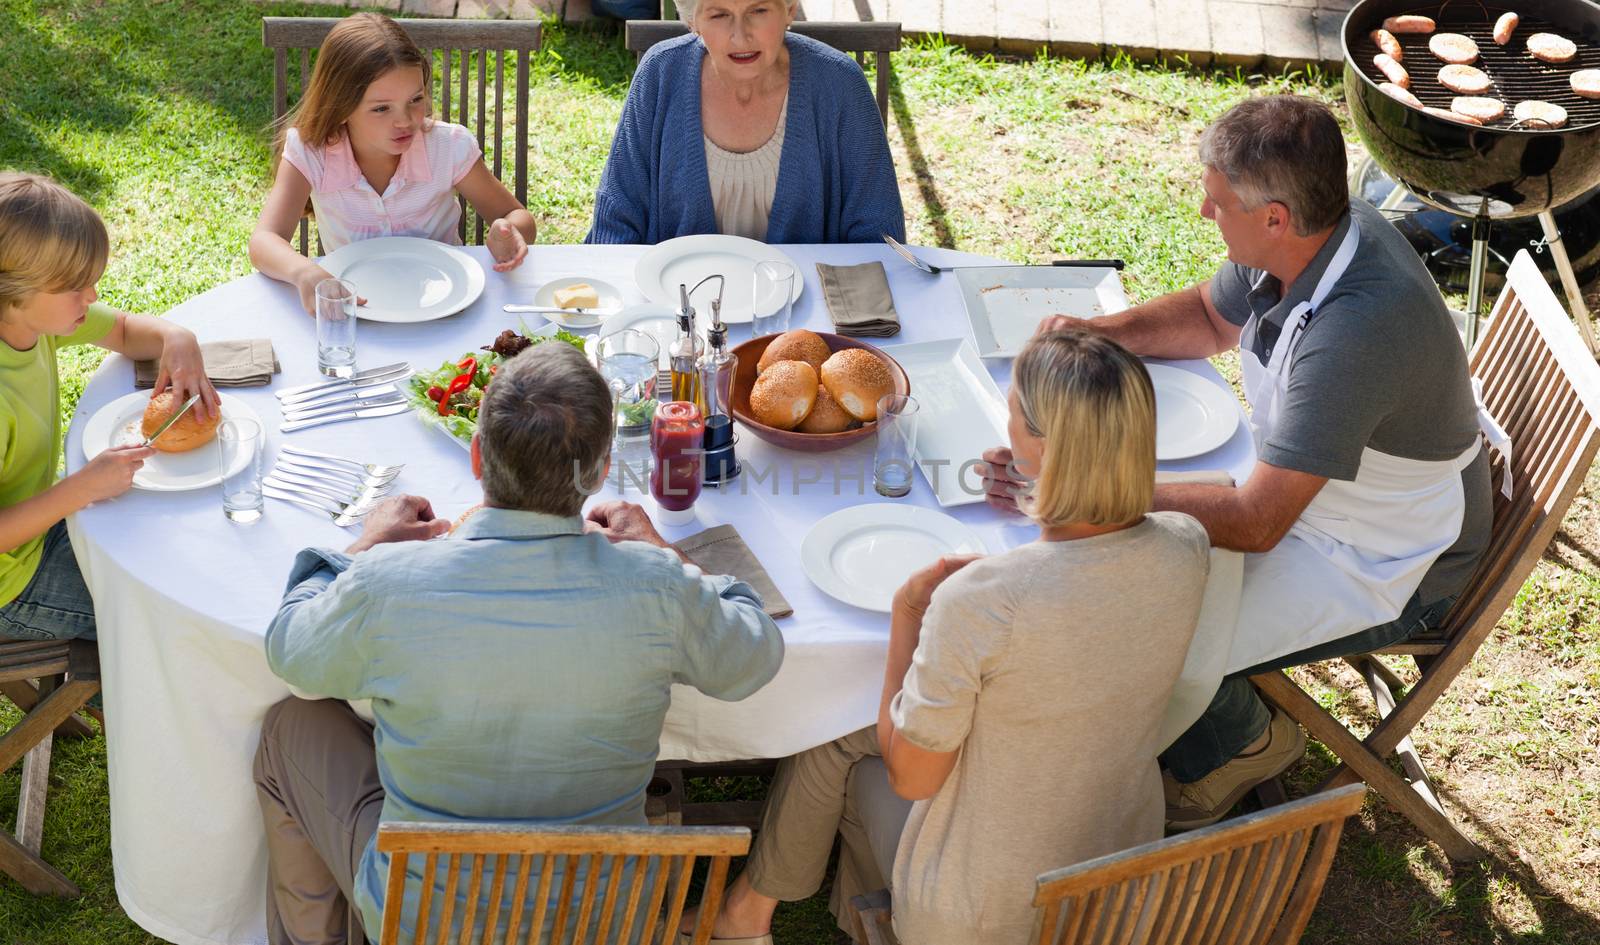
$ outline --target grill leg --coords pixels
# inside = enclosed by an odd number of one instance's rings
[[[1582,335],[1592,354],[1600,354],[1589,311],[1584,301],[1583,295],[1552,212],[1548,210],[1539,214],[1539,219],[1543,229],[1545,241],[1551,253],[1573,314]]]
[[[1479,316],[1482,308],[1487,261],[1489,230],[1489,218],[1480,214],[1473,220],[1473,243],[1470,261],[1466,327],[1466,344],[1469,352],[1475,343]]]

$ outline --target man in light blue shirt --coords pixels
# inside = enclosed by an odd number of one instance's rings
[[[389,859],[373,846],[378,820],[640,825],[672,684],[681,682],[723,700],[743,700],[775,676],[783,656],[782,637],[751,588],[729,576],[707,576],[669,548],[637,506],[608,502],[580,518],[584,498],[606,475],[612,408],[608,386],[575,348],[553,342],[535,347],[502,365],[486,396],[471,456],[486,502],[448,537],[432,541],[448,528],[418,496],[393,500],[367,516],[362,536],[345,553],[309,548],[297,557],[282,606],[265,637],[269,665],[290,685],[332,697],[321,701],[290,699],[268,711],[256,764],[256,780],[269,840],[269,940],[276,945],[359,942],[380,928]],[[410,930],[422,879],[415,860],[408,878],[404,929]],[[368,727],[342,700],[372,699],[375,726]],[[447,874],[441,869],[434,883],[442,898]]]

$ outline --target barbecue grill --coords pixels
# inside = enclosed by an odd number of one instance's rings
[[[1355,128],[1379,165],[1425,203],[1474,220],[1468,307],[1469,344],[1481,309],[1490,221],[1538,216],[1580,328],[1593,351],[1596,344],[1579,288],[1550,210],[1573,200],[1600,183],[1600,100],[1585,99],[1572,92],[1568,76],[1579,69],[1600,68],[1600,6],[1586,0],[1512,0],[1491,5],[1475,0],[1447,0],[1442,4],[1419,6],[1416,0],[1361,0],[1346,17],[1342,33],[1345,62],[1345,88]],[[1379,51],[1370,35],[1388,16],[1417,13],[1435,19],[1438,32],[1461,33],[1477,42],[1481,57],[1474,65],[1488,74],[1494,84],[1485,95],[1499,98],[1507,106],[1504,118],[1480,127],[1425,114],[1388,96],[1377,87],[1385,78],[1372,61]],[[1456,94],[1439,83],[1438,72],[1445,65],[1428,50],[1428,35],[1396,34],[1404,49],[1403,65],[1411,76],[1411,92],[1426,105],[1447,110]],[[1558,64],[1543,63],[1526,53],[1525,39],[1536,32],[1552,32],[1573,40],[1580,49],[1575,60]],[[1518,124],[1511,115],[1517,101],[1539,99],[1563,106],[1569,123],[1555,130]],[[1494,21],[1507,10],[1515,10],[1522,19],[1510,43],[1502,48],[1491,38]]]

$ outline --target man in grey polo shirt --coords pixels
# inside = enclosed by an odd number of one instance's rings
[[[1230,258],[1213,280],[1115,315],[1092,320],[1050,317],[1040,330],[1076,329],[1103,333],[1144,357],[1206,358],[1238,346],[1258,460],[1248,479],[1235,487],[1176,485],[1157,487],[1155,507],[1189,513],[1206,525],[1214,545],[1247,553],[1239,622],[1225,680],[1207,711],[1165,754],[1169,827],[1187,829],[1215,822],[1255,785],[1282,772],[1303,755],[1304,735],[1285,714],[1269,711],[1247,679],[1249,674],[1376,649],[1439,623],[1469,578],[1490,537],[1491,503],[1487,454],[1480,449],[1480,416],[1462,346],[1438,291],[1408,242],[1369,205],[1348,196],[1343,139],[1331,112],[1311,99],[1285,95],[1247,99],[1207,129],[1201,143],[1205,216],[1218,224]],[[991,503],[1008,507],[1019,484],[1008,471],[1008,450],[987,453]]]

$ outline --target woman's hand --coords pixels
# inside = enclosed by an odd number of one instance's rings
[[[495,261],[493,268],[495,272],[506,272],[517,268],[526,258],[528,251],[527,243],[521,231],[504,218],[494,220],[487,231],[485,243]]]
[[[936,562],[912,574],[895,594],[893,607],[907,615],[919,618],[925,614],[935,589],[957,571],[984,556],[978,554],[942,555]]]
[[[979,468],[983,478],[987,503],[994,508],[1013,513],[1020,513],[1016,496],[1026,491],[1028,484],[1019,478],[1013,467],[1014,456],[1009,447],[993,447],[982,454],[984,465]]]
[[[201,399],[195,408],[199,417],[208,419],[217,416],[220,409],[220,399],[207,375],[199,343],[193,333],[174,325],[166,324],[159,364],[159,372],[151,396],[160,395],[170,387],[176,391],[181,402],[198,393]]]
[[[131,489],[134,475],[155,452],[152,448],[140,445],[110,447],[91,459],[82,469],[67,478],[80,488],[83,504],[117,497]]]

